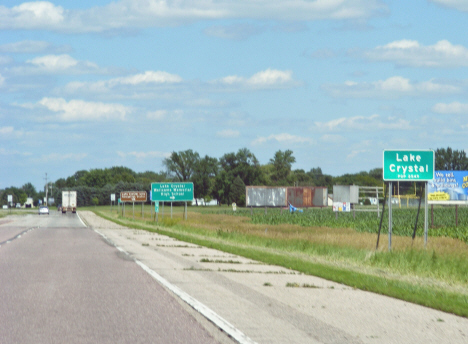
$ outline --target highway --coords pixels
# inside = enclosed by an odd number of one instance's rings
[[[0,219],[0,343],[232,343],[229,338],[191,308],[173,296],[130,258],[105,241],[101,236],[91,229],[86,227],[76,214],[62,214],[51,208],[50,216],[33,214]]]
[[[201,343],[280,344],[284,343],[331,344],[355,343],[382,344],[403,343],[466,344],[468,336],[468,319],[357,289],[281,267],[268,265],[253,260],[178,240],[155,233],[123,227],[103,219],[88,211],[63,215],[54,211],[48,216],[31,215],[0,218],[0,343]]]

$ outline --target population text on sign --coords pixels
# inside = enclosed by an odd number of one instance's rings
[[[146,191],[125,191],[120,193],[120,198],[121,202],[146,202],[147,200],[147,195]]]
[[[435,155],[433,150],[384,150],[383,155],[383,180],[388,181],[430,181],[434,179],[435,161],[434,157]]]
[[[164,201],[168,202],[187,201],[192,201],[194,198],[194,194],[193,183],[189,182],[185,183],[151,183],[151,193],[152,201]]]

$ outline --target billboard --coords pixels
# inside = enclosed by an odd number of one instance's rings
[[[255,186],[246,186],[246,207],[258,207],[262,206],[271,207],[284,207],[288,206],[288,203],[296,207],[322,207],[328,205],[328,189],[325,187],[277,187]]]
[[[328,189],[325,187],[287,187],[288,201],[289,203],[296,207],[322,207],[328,205]]]
[[[276,207],[280,206],[284,207],[287,206],[287,187],[273,187],[251,186],[246,186],[246,206],[261,206]]]
[[[435,171],[434,179],[428,182],[428,199],[429,203],[464,203],[468,202],[468,171]]]
[[[333,202],[355,203],[359,203],[359,186],[355,185],[334,185],[333,188]]]

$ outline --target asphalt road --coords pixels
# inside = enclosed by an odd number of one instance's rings
[[[62,214],[52,210],[50,216],[33,214],[0,221],[0,343],[227,343],[232,342],[226,335],[170,294],[128,256],[107,243],[100,235],[85,226],[75,214]]]

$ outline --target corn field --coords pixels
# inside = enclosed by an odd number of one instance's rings
[[[257,224],[275,225],[280,224],[291,224],[308,227],[352,228],[359,232],[377,233],[379,228],[380,220],[377,216],[376,212],[359,212],[339,213],[338,216],[329,208],[304,209],[302,213],[290,213],[286,210],[268,208],[266,215],[264,208],[253,209],[252,214],[250,209],[239,209],[235,212],[226,212],[226,214],[231,214],[250,217],[252,223]],[[428,216],[429,236],[447,237],[459,239],[468,244],[468,207],[460,207],[456,210],[455,206],[436,207],[428,209]],[[392,228],[393,234],[401,236],[412,236],[417,214],[417,208],[394,208],[392,214],[393,223]],[[422,207],[419,214],[416,235],[423,236],[424,230],[424,208]],[[385,209],[384,217],[382,223],[382,233],[388,232],[388,209]],[[456,212],[458,212],[458,222],[456,225]]]

